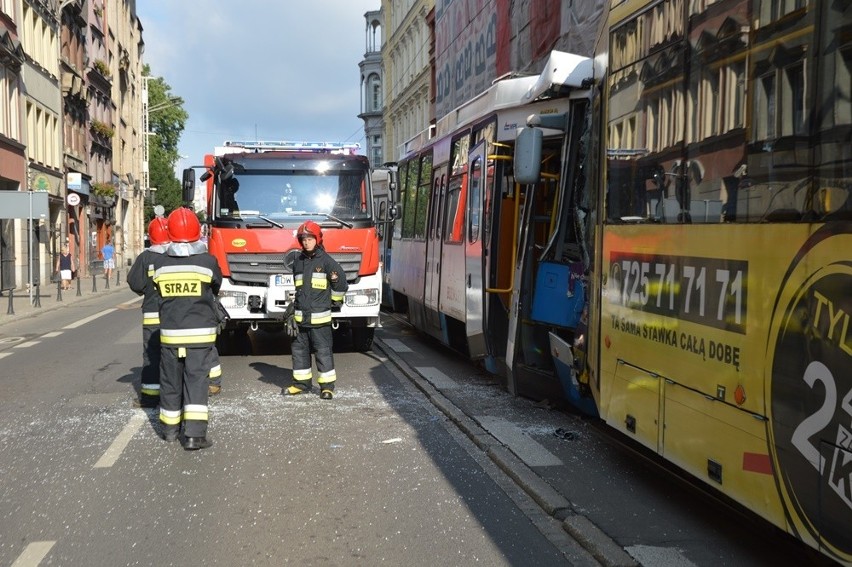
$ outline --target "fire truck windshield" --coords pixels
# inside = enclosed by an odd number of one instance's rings
[[[371,201],[367,194],[366,171],[331,171],[322,173],[312,170],[255,170],[239,171],[231,178],[226,180],[218,187],[215,211],[219,218],[242,218],[259,215],[274,218],[285,218],[289,216],[302,216],[313,213],[351,220],[362,220],[372,218]]]

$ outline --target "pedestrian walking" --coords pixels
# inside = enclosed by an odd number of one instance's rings
[[[108,282],[111,279],[112,272],[115,267],[115,250],[110,237],[107,237],[105,245],[101,248],[101,253],[103,257],[103,262],[105,278]]]
[[[208,380],[211,352],[216,340],[218,321],[216,310],[216,295],[222,283],[222,275],[216,259],[208,253],[206,245],[200,241],[201,229],[197,216],[190,209],[181,207],[172,212],[167,221],[170,243],[156,263],[153,280],[161,297],[159,313],[160,321],[161,362],[160,371],[160,420],[163,425],[163,438],[167,441],[176,441],[183,426],[183,447],[187,450],[204,449],[212,444],[207,437],[209,412],[208,407]]]
[[[293,383],[282,391],[286,395],[297,395],[310,391],[313,377],[311,353],[314,351],[318,375],[317,379],[322,399],[329,400],[333,398],[336,380],[336,375],[333,358],[332,309],[341,305],[348,287],[345,273],[334,259],[326,253],[322,245],[322,232],[320,226],[311,220],[298,227],[297,236],[302,248],[293,265],[295,292],[293,317],[298,331],[291,344]]]
[[[59,275],[61,280],[61,290],[70,290],[74,267],[74,260],[69,251],[69,247],[67,244],[63,244],[59,255],[57,258],[55,270]]]
[[[131,290],[143,296],[142,307],[143,316],[142,329],[143,362],[142,367],[140,393],[137,402],[138,407],[152,408],[159,406],[160,392],[160,366],[161,356],[159,307],[160,297],[153,279],[157,259],[164,253],[169,243],[169,237],[166,218],[156,217],[149,223],[148,234],[151,245],[136,258],[127,275],[126,280]]]

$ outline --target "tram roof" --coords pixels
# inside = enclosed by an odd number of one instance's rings
[[[461,105],[440,119],[435,126],[431,126],[404,143],[402,155],[423,148],[432,138],[444,136],[493,112],[523,106],[544,99],[563,94],[566,90],[586,88],[587,84],[593,77],[593,60],[579,55],[553,50],[539,75],[498,79],[487,89]]]

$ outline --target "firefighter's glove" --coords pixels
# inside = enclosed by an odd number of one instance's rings
[[[299,334],[299,328],[295,320],[296,319],[292,315],[285,320],[285,331],[290,338],[296,338]]]
[[[283,313],[284,321],[284,329],[288,336],[295,338],[299,333],[298,325],[295,320],[295,307],[294,302],[290,302]]]
[[[332,301],[331,304],[331,311],[334,312],[339,312],[341,309],[342,305],[342,301]]]
[[[217,333],[221,333],[221,331],[225,329],[230,318],[228,312],[220,302],[218,298],[215,298],[214,303],[214,308],[216,316],[217,322]]]

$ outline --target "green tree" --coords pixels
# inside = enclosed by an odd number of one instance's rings
[[[181,182],[175,177],[174,168],[179,159],[178,144],[189,115],[183,107],[183,99],[171,93],[171,88],[162,77],[148,79],[149,137],[149,174],[150,186],[157,188],[154,199],[155,203],[148,203],[145,212],[146,224],[154,217],[153,204],[161,205],[169,212],[182,205]],[[145,64],[143,74],[151,77],[150,66]]]

